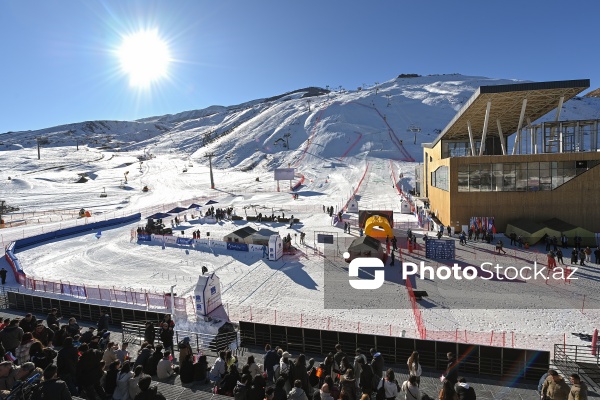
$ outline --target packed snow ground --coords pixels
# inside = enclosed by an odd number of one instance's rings
[[[333,93],[313,99],[310,107],[302,97],[266,102],[257,101],[233,108],[217,107],[128,123],[110,121],[69,125],[36,132],[18,132],[1,136],[5,151],[0,151],[0,193],[7,204],[19,207],[21,211],[4,216],[11,227],[0,230],[3,242],[77,224],[142,212],[142,219],[155,212],[215,198],[215,208],[233,206],[237,215],[292,214],[302,222],[291,229],[282,224],[248,224],[256,228],[267,227],[287,236],[307,232],[306,246],[298,245],[300,252],[275,262],[264,262],[259,255],[194,248],[140,244],[131,240],[131,231],[146,222],[104,230],[99,240],[92,234],[73,236],[17,253],[28,276],[101,286],[166,291],[175,283],[178,296],[191,295],[202,264],[221,277],[223,302],[232,319],[243,317],[265,322],[387,334],[418,336],[414,318],[403,283],[394,278],[385,284],[398,286],[399,300],[392,310],[325,309],[323,296],[325,263],[315,252],[314,231],[336,232],[339,237],[356,237],[358,233],[344,234],[322,211],[323,205],[342,208],[369,167],[357,195],[360,209],[393,209],[401,237],[416,217],[400,214],[400,197],[393,187],[389,159],[400,182],[407,190],[414,185],[416,163],[407,161],[402,149],[391,140],[392,134],[402,141],[402,148],[416,160],[422,159],[421,142],[431,141],[480,84],[506,84],[512,81],[453,75],[394,80],[360,92]],[[597,305],[598,266],[586,267],[583,281],[567,284],[478,282],[471,291],[431,281],[415,281],[416,290],[427,290],[430,296],[420,305],[429,337],[449,340],[460,339],[485,344],[507,331],[506,345],[511,346],[514,331],[516,347],[549,349],[566,334],[569,342],[580,343],[570,332],[591,333],[600,318],[598,311],[585,306],[580,295],[587,294],[589,303]],[[486,244],[470,245],[457,251],[460,261],[471,264],[487,258],[511,266],[518,255],[492,256],[493,248]],[[281,182],[281,192],[277,192],[272,169],[293,166],[306,178],[298,200],[293,200],[286,182]],[[174,232],[201,230],[217,239],[246,223],[226,221],[212,226],[191,218]],[[586,119],[585,110],[597,111],[596,99],[586,99],[571,107],[568,101],[562,114]],[[522,309],[513,299],[548,299],[548,309]],[[46,135],[52,144],[43,147],[38,161],[34,137]],[[213,154],[215,189],[211,190],[206,152]],[[82,207],[92,211],[92,219],[76,219],[74,214]],[[207,132],[227,132],[202,145]],[[420,261],[425,258],[418,252],[404,256],[406,261]],[[276,140],[289,132],[289,150]],[[522,257],[529,262],[540,256],[527,252]],[[155,156],[140,163],[140,154]],[[418,125],[419,134],[406,129]],[[88,182],[75,183],[84,174]],[[496,309],[502,303],[510,309]],[[390,271],[400,270],[398,262]]]
[[[93,233],[62,239],[17,253],[27,274],[39,278],[106,287],[130,288],[134,290],[168,291],[171,285],[177,284],[176,293],[184,298],[192,294],[201,266],[206,265],[221,278],[223,303],[233,316],[273,322],[276,309],[279,322],[298,325],[301,317],[303,326],[324,325],[324,319],[334,320],[339,329],[388,333],[391,325],[395,334],[405,330],[407,336],[418,336],[408,297],[393,310],[333,310],[323,308],[324,260],[314,253],[314,231],[336,232],[340,237],[359,236],[355,228],[350,235],[331,225],[331,220],[322,210],[323,205],[339,207],[345,203],[360,179],[368,161],[369,170],[358,193],[359,206],[371,209],[394,209],[396,221],[415,221],[415,216],[399,213],[399,194],[393,189],[388,160],[368,157],[356,166],[345,164],[313,171],[314,176],[298,191],[300,198],[294,201],[288,191],[276,192],[276,185],[269,173],[259,174],[215,170],[216,190],[205,189],[209,184],[207,168],[199,166],[190,167],[185,173],[164,166],[171,163],[169,155],[157,157],[144,163],[141,170],[130,168],[128,190],[116,187],[110,191],[104,206],[88,207],[82,193],[63,189],[73,177],[70,172],[33,172],[19,179],[45,196],[27,198],[33,204],[41,204],[50,193],[73,208],[83,206],[95,215],[102,212],[110,217],[108,210],[126,199],[129,206],[120,212],[143,210],[143,218],[160,207],[150,207],[179,201],[186,208],[196,195],[213,195],[219,202],[215,207],[233,206],[237,215],[255,215],[259,212],[292,215],[302,221],[290,230],[286,224],[248,223],[256,229],[264,227],[278,231],[283,236],[290,232],[300,252],[275,262],[264,262],[261,254],[231,252],[211,249],[170,246],[132,242],[131,230],[143,225],[145,221],[102,231],[99,240]],[[494,331],[516,332],[516,346],[546,348],[558,340],[563,332],[591,332],[598,317],[594,310],[578,311],[576,303],[564,310],[557,309],[543,310],[495,309],[508,293],[526,300],[530,296],[547,296],[549,292],[569,290],[576,294],[581,283],[547,285],[534,283],[517,283],[479,282],[457,302],[455,296],[456,287],[418,280],[415,289],[428,291],[427,306],[423,308],[425,322],[430,335],[443,330],[446,339],[452,339],[456,331],[481,332],[484,337]],[[203,237],[219,238],[244,225],[246,221],[227,221],[215,225],[200,224],[198,219],[192,219],[190,210],[187,221],[175,229],[177,235],[183,230],[189,238],[192,230],[200,229]],[[503,262],[489,255],[492,246],[480,244],[458,252],[458,257],[467,261],[471,257]],[[102,169],[105,182],[118,181],[125,166]],[[394,169],[410,181],[413,164],[394,162]],[[594,288],[600,275],[595,267],[587,271],[592,277],[584,282]],[[2,231],[5,242],[12,235],[21,236],[21,227]],[[404,261],[424,261],[421,250],[411,255],[405,253]],[[115,155],[108,162],[123,166],[122,155]],[[302,231],[307,233],[306,246],[297,244]],[[86,194],[90,200],[99,199],[100,190]],[[473,309],[465,309],[464,299],[473,300]],[[140,192],[144,184],[153,188],[149,193]],[[363,327],[355,326],[359,320]]]

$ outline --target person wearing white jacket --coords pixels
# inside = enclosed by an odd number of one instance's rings
[[[263,371],[260,365],[256,363],[253,355],[252,355],[248,357],[247,365],[249,366],[249,371],[252,378],[253,379],[258,375],[262,375]]]
[[[385,395],[386,400],[391,400],[395,399],[397,395],[399,390],[399,386],[395,378],[393,370],[390,367],[385,374],[385,378],[380,380],[377,389],[379,390],[383,384]]]
[[[287,394],[291,389],[291,383],[289,379],[291,368],[291,362],[289,359],[291,356],[289,352],[285,351],[282,355],[280,362],[280,370],[279,375],[285,379],[285,384],[284,388]]]
[[[133,377],[133,373],[131,371],[131,367],[129,361],[125,361],[120,371],[117,375],[116,386],[112,399],[115,400],[130,400],[129,393],[129,380]]]

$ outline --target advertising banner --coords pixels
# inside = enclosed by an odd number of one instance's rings
[[[248,247],[249,251],[252,252],[263,252],[264,250],[264,245],[249,244]]]
[[[207,239],[196,239],[195,242],[197,246],[204,246],[208,247],[209,245],[209,240]]]
[[[150,241],[152,240],[152,236],[148,234],[139,234],[137,235],[138,241]]]
[[[167,244],[177,244],[177,237],[173,236],[164,236],[164,243]]]
[[[177,237],[177,244],[184,245],[192,245],[194,239],[190,238]]]
[[[245,251],[247,252],[248,250],[248,246],[246,243],[226,242],[227,244],[227,248],[228,250]]]
[[[219,248],[226,249],[227,247],[227,246],[226,242],[220,241],[210,241],[209,246],[215,248]]]

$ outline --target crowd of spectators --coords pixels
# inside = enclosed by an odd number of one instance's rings
[[[214,393],[233,397],[237,400],[359,400],[426,400],[433,399],[420,388],[420,380],[423,370],[416,350],[407,360],[408,379],[400,383],[392,369],[386,367],[383,355],[373,348],[367,354],[357,348],[352,356],[345,353],[339,344],[320,362],[312,358],[307,360],[303,353],[294,358],[288,351],[266,345],[263,364],[257,363],[253,355],[248,356],[245,364],[241,364],[231,350],[221,352],[209,368],[206,355],[199,354],[195,358],[189,337],[185,337],[175,346],[173,342],[175,324],[168,313],[156,327],[153,322],[146,322],[143,342],[136,354],[130,354],[127,343],[119,344],[110,337],[108,313],[102,313],[97,325],[82,329],[73,316],[64,324],[54,308],[46,317],[46,324],[32,315],[0,321],[0,354],[4,354],[4,361],[0,361],[0,399],[23,398],[15,395],[28,391],[28,399],[71,399],[73,395],[92,400],[129,400],[166,399],[151,383],[153,377],[166,383],[178,375],[182,384],[197,382],[212,383]],[[540,394],[542,399],[563,400],[587,400],[587,388],[577,375],[570,376],[571,386],[553,369],[540,380]],[[476,400],[475,391],[465,378],[459,376],[459,362],[453,353],[447,353],[448,364],[441,378],[441,389],[435,395],[436,400]]]
[[[151,384],[152,375],[164,380],[176,374],[180,369],[172,363],[174,323],[168,314],[163,319],[158,330],[162,344],[154,348],[155,332],[153,323],[147,324],[146,337],[151,342],[145,342],[137,356],[132,359],[126,343],[120,344],[113,340],[109,329],[110,315],[104,311],[95,327],[82,328],[74,317],[69,318],[63,325],[57,309],[52,309],[45,322],[28,313],[24,318],[7,318],[0,321],[0,352],[5,360],[0,362],[0,399],[70,399],[74,396],[92,400],[130,400],[165,399]],[[192,354],[188,337],[179,345],[180,365],[184,365]],[[187,343],[189,358],[184,354]]]

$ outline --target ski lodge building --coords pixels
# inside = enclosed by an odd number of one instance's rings
[[[432,143],[423,143],[424,155],[422,170],[416,191],[428,199],[431,211],[445,226],[451,225],[458,231],[469,225],[473,218],[493,218],[497,232],[505,232],[508,223],[521,220],[544,221],[556,218],[594,232],[600,232],[600,145],[598,131],[599,120],[560,120],[562,105],[590,86],[590,80],[577,80],[515,84],[480,87]],[[554,110],[556,115],[551,122],[532,123]]]

